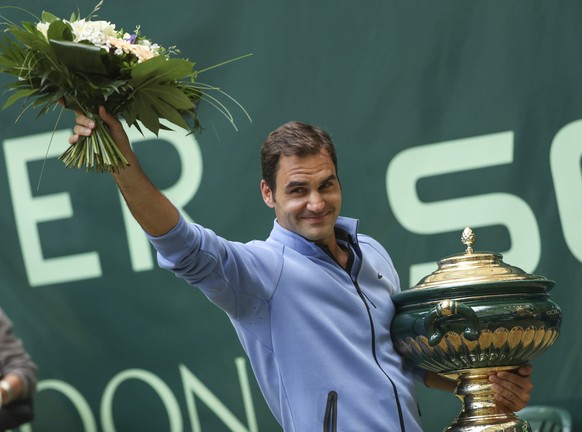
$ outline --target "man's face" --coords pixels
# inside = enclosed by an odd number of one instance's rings
[[[341,189],[333,162],[327,151],[323,150],[318,154],[301,157],[297,156],[281,156],[276,177],[276,190],[275,194],[262,179],[261,183],[261,189],[264,201],[270,207],[274,209],[279,224],[283,227],[317,243],[328,246],[335,242],[334,226],[340,211],[341,203]]]

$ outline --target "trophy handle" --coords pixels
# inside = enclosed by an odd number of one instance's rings
[[[479,327],[479,320],[472,308],[460,302],[453,300],[443,300],[434,308],[428,312],[424,319],[425,328],[429,336],[429,346],[435,346],[440,342],[446,332],[443,328],[444,322],[450,317],[462,316],[466,319],[467,323],[463,333],[466,339],[473,341],[478,339],[480,334]]]

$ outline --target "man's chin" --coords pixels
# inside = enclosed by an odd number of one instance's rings
[[[333,236],[334,232],[334,224],[330,225],[330,220],[325,220],[315,223],[304,223],[296,228],[301,228],[301,232],[297,233],[310,241],[317,243],[325,243]]]
[[[318,231],[308,230],[310,231],[304,231],[301,235],[308,240],[315,243],[320,244],[324,244],[326,241],[330,236],[328,232]]]

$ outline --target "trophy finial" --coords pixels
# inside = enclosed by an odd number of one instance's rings
[[[461,242],[467,246],[465,253],[469,254],[474,252],[472,246],[475,242],[476,240],[476,236],[472,230],[471,228],[467,227],[463,230],[461,237]]]

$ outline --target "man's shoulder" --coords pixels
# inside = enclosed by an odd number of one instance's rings
[[[361,245],[363,244],[368,245],[376,249],[386,252],[386,250],[380,242],[370,235],[362,233],[358,233],[358,241]]]
[[[276,251],[283,251],[285,245],[276,241],[272,241],[269,239],[265,240],[255,239],[243,244],[247,247],[253,249],[265,250]]]

